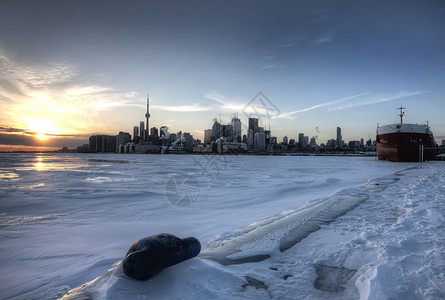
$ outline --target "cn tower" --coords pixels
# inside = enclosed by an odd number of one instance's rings
[[[146,128],[144,138],[145,141],[149,141],[149,130],[148,132],[149,128],[149,120],[150,116],[149,109],[149,94],[147,94],[147,111],[145,115],[146,119]]]

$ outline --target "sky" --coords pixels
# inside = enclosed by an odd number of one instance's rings
[[[280,142],[283,136],[296,139],[299,133],[316,138],[319,144],[336,137],[336,127],[342,127],[343,140],[375,139],[376,126],[398,122],[396,107],[406,107],[404,123],[429,123],[438,143],[445,135],[445,2],[440,0],[410,1],[355,1],[349,0],[327,1],[187,1],[44,1],[1,0],[0,8],[0,150],[37,147],[75,147],[87,142],[89,136],[95,134],[115,135],[120,131],[132,133],[132,128],[145,119],[146,99],[150,95],[150,127],[168,126],[171,132],[189,132],[202,140],[204,130],[211,128],[215,117],[225,125],[237,113],[245,129],[249,115],[259,117],[261,126],[268,127]]]

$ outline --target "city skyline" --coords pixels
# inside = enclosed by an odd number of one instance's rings
[[[106,1],[81,1],[61,3],[57,1],[3,1],[0,5],[0,102],[3,109],[0,113],[0,150],[25,148],[32,146],[72,147],[85,143],[92,134],[116,134],[120,131],[133,133],[133,127],[145,120],[146,96],[150,93],[150,127],[168,126],[172,132],[189,132],[196,138],[204,140],[204,130],[211,128],[214,118],[223,119],[223,124],[229,124],[231,114],[238,113],[243,125],[252,111],[251,102],[261,91],[273,106],[275,114],[263,119],[262,127],[271,127],[273,136],[298,139],[298,134],[303,133],[309,137],[318,136],[318,145],[336,137],[336,127],[341,127],[344,140],[375,139],[376,124],[398,123],[396,107],[407,107],[405,121],[409,123],[429,123],[438,143],[445,138],[445,125],[443,121],[445,88],[442,81],[445,76],[445,3],[432,1],[359,2],[343,1],[284,1],[276,3],[264,1],[186,2]]]

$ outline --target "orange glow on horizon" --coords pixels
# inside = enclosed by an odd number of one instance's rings
[[[12,152],[27,151],[36,152],[55,151],[61,148],[62,147],[57,147],[39,146],[35,146],[15,145],[0,145],[0,152]]]

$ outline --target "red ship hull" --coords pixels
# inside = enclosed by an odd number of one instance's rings
[[[395,133],[379,134],[377,136],[377,152],[378,160],[400,162],[416,162],[435,159],[435,141],[432,134],[418,133],[394,132]]]

